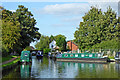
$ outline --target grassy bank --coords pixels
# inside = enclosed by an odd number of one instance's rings
[[[2,62],[8,61],[9,60],[13,58],[11,55],[9,55],[5,57],[2,57]]]
[[[16,57],[18,57],[16,59],[6,64],[3,64],[2,67],[10,66],[11,65],[17,63],[20,59],[20,57],[14,56],[9,56],[7,57],[2,59],[3,61],[1,62],[4,62]]]

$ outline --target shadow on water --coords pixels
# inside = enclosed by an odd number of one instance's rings
[[[44,57],[40,59],[37,59],[34,55],[32,58],[32,63],[31,65],[29,64],[24,65],[24,64],[19,65],[15,66],[10,67],[12,68],[4,69],[3,72],[3,78],[120,78],[120,64],[118,63],[110,63],[104,64],[88,63],[82,63],[66,62],[58,62],[45,57]]]

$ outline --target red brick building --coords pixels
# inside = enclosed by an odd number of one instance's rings
[[[78,49],[78,45],[74,43],[74,42],[70,40],[71,41],[67,41],[67,45],[71,51],[77,51]]]

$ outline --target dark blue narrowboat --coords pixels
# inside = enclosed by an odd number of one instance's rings
[[[42,58],[43,56],[43,52],[42,51],[38,51],[36,57],[38,58]]]

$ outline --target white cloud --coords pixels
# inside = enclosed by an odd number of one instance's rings
[[[88,2],[119,2],[119,0],[88,0]]]
[[[11,10],[9,11],[15,12],[17,10]]]
[[[108,10],[107,9],[107,7],[111,6],[113,10],[116,10],[114,11],[118,12],[118,2],[104,2],[104,0],[100,0],[101,2],[96,1],[96,2],[92,0],[90,1],[88,2],[90,3],[76,3],[62,4],[48,5],[47,4],[44,8],[40,9],[35,9],[33,10],[37,13],[45,14],[58,15],[83,15],[87,12],[89,11],[91,5],[92,6],[96,6],[97,4],[97,7],[102,9],[104,11]]]
[[[93,1],[92,2],[94,1],[97,2],[95,1],[100,2],[118,2],[120,0],[20,0],[22,1],[18,0],[1,0],[1,2],[89,2]]]
[[[118,11],[118,2],[90,2],[89,4],[92,6],[96,6],[97,4],[97,7],[103,9],[101,10],[106,11],[109,6],[111,6],[113,10]]]
[[[87,11],[89,10],[89,5],[86,3],[73,3],[69,4],[63,4],[49,5],[45,6],[42,10],[43,11],[39,11],[45,14],[49,14],[58,15],[74,15],[83,14]]]

